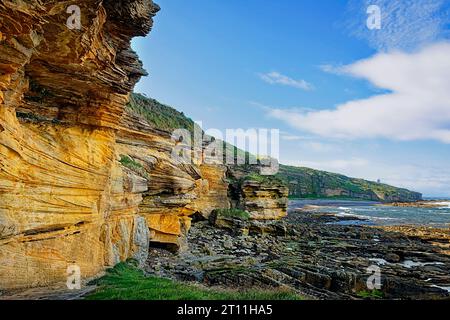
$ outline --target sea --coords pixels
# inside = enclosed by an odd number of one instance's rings
[[[347,217],[346,220],[338,222],[338,224],[353,225],[411,225],[426,226],[440,228],[450,228],[450,199],[434,199],[428,198],[424,200],[439,200],[439,206],[435,208],[397,207],[386,205],[382,205],[378,202],[364,201],[341,200],[319,199],[289,200],[289,209],[292,210],[309,206],[314,206],[314,211],[334,214],[341,217]],[[355,220],[350,219],[354,216]]]

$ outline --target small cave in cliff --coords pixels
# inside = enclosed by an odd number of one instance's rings
[[[207,220],[200,212],[195,212],[194,214],[189,217],[193,220],[190,221],[193,223],[195,223]]]
[[[155,249],[164,250],[169,252],[175,254],[179,251],[179,246],[173,243],[166,243],[150,241],[149,245],[149,249]]]
[[[241,187],[239,183],[235,182],[236,183],[230,183],[228,187],[228,198],[230,202],[231,207],[234,208],[238,208],[240,203],[241,197]]]

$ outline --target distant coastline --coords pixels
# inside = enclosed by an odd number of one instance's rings
[[[370,200],[354,198],[349,197],[333,196],[326,197],[322,196],[318,197],[320,196],[314,197],[316,196],[298,197],[293,197],[289,196],[288,199],[289,200],[333,200],[352,201],[357,201],[366,202]]]
[[[401,226],[410,225],[441,228],[450,228],[450,201],[440,200],[411,202],[405,203],[387,203],[372,201],[366,201],[351,199],[337,199],[323,198],[321,199],[290,199],[289,204],[289,210],[291,213],[296,212],[310,212],[327,213],[337,217],[346,217],[345,224],[381,226]]]

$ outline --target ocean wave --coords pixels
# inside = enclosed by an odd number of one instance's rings
[[[432,287],[435,287],[440,289],[445,290],[450,293],[450,286],[444,286],[432,285]]]
[[[450,211],[448,205],[450,205],[450,201],[440,201],[439,205],[447,205],[444,207],[422,208],[412,208],[384,207],[357,205],[354,206],[341,204],[336,206],[329,205],[320,207],[321,206],[315,207],[315,211],[330,213],[338,217],[344,217],[347,222],[361,220],[359,223],[382,225],[401,225],[406,224],[429,225],[435,223],[440,226],[446,223],[450,222]]]
[[[341,212],[340,213],[336,213],[335,216],[340,217],[352,217],[369,220],[403,220],[403,218],[385,217],[377,217],[373,216],[363,215],[353,213],[349,213]]]
[[[368,216],[363,215],[359,215],[354,213],[338,212],[340,213],[335,213],[336,216],[347,217],[361,217],[368,218]]]
[[[418,262],[410,260],[406,260],[400,264],[406,268],[421,267],[431,265],[444,265],[444,263],[440,262]]]
[[[376,212],[377,210],[377,209],[373,207],[363,208],[359,207],[358,208],[354,208],[352,209],[356,211],[371,212]]]
[[[401,218],[387,217],[372,217],[373,220],[393,220],[397,221],[401,220],[405,220],[405,218]]]
[[[441,208],[450,208],[450,202],[437,202],[434,204],[441,206],[443,207]]]
[[[434,214],[443,215],[450,215],[450,212],[446,211],[442,212],[439,211],[435,212],[437,211],[433,212]]]

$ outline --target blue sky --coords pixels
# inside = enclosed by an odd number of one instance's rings
[[[148,37],[134,39],[133,44],[150,75],[140,81],[135,89],[182,111],[196,121],[202,121],[204,129],[251,128],[275,128],[281,130],[280,163],[310,167],[388,183],[420,191],[429,196],[450,196],[450,108],[449,65],[443,58],[448,51],[449,2],[444,0],[400,1],[376,0],[372,1],[286,0],[274,1],[242,0],[159,0],[161,10],[155,18],[154,29]],[[369,30],[366,26],[366,8],[375,3],[382,9],[382,30]]]

